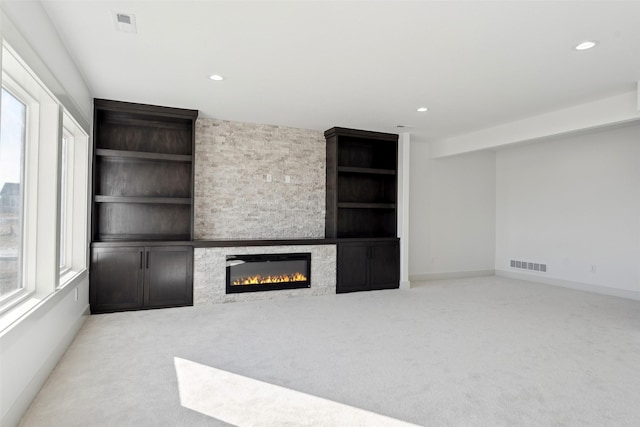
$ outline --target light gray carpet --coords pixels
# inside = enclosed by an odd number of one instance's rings
[[[91,316],[22,420],[21,426],[204,426],[229,425],[217,418],[243,425],[347,425],[312,409],[318,402],[339,404],[342,409],[385,415],[384,419],[433,426],[640,426],[640,302],[615,298],[498,277],[432,281],[411,289],[286,299]],[[270,395],[287,403],[297,394],[310,409],[287,414],[286,421],[278,422],[278,414],[252,386],[257,383]],[[234,418],[235,405],[255,408]],[[224,398],[229,396],[229,406],[213,402]]]

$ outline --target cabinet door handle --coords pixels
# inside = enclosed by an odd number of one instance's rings
[[[148,270],[149,266],[149,253],[147,250],[146,255],[146,267]]]
[[[141,251],[139,252],[140,258],[140,269],[143,269],[143,252]]]

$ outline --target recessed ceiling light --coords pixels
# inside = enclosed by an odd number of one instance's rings
[[[421,107],[417,108],[417,111],[420,112],[424,112],[428,111],[428,108],[426,107]]]
[[[215,81],[219,81],[224,80],[224,77],[220,75],[216,74],[213,74],[209,76],[210,79]]]
[[[587,40],[589,41],[584,41],[575,46],[574,49],[580,51],[586,50],[590,49],[594,47],[598,44],[598,41],[592,40]]]

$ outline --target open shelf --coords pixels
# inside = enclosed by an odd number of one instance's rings
[[[337,177],[337,203],[363,203],[395,205],[396,199],[397,188],[395,175],[383,174],[347,174],[339,173]]]
[[[396,237],[396,215],[394,209],[350,208],[342,208],[338,210],[337,221],[337,238],[386,237]]]
[[[191,162],[178,162],[154,159],[142,159],[135,157],[96,157],[94,189],[96,196],[180,198],[192,198],[192,171],[193,167]]]
[[[389,143],[389,141],[380,140],[366,136],[358,137],[352,135],[346,136],[339,137],[340,140],[337,152],[337,164],[338,168],[352,168],[382,170],[390,170],[395,171],[397,167],[396,157],[397,155],[397,143]]]
[[[149,240],[163,240],[167,237],[172,237],[166,240],[191,240],[184,237],[191,235],[191,204],[161,203],[141,203],[130,200],[126,202],[119,202],[114,200],[106,203],[102,202],[95,203],[94,211],[97,230],[96,237],[109,235],[114,236],[145,236]]]
[[[165,155],[182,155],[191,156],[193,152],[193,124],[198,113],[190,110],[169,109],[161,107],[147,106],[138,107],[134,104],[102,100],[95,100],[95,143],[96,155],[100,155],[98,150],[107,150],[132,152],[134,156],[144,152],[143,156],[148,156],[150,152]],[[177,158],[181,161],[188,161],[183,159]]]

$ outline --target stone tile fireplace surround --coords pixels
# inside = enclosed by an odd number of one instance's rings
[[[194,246],[194,304],[216,303],[308,295],[336,294],[336,244],[323,244],[325,216],[326,162],[326,142],[321,131],[199,118],[196,123],[195,144],[195,177],[194,194],[195,199]],[[231,294],[226,295],[226,256],[233,255],[311,252],[311,288]],[[268,240],[274,244],[255,243],[259,240]],[[237,246],[230,246],[229,240],[239,241]],[[300,244],[292,244],[291,239],[300,239]],[[313,245],[303,239],[316,239]]]
[[[336,293],[336,244],[316,245],[302,245],[264,246],[196,247],[194,251],[194,305],[212,303],[219,303],[277,298],[308,295],[323,295]],[[304,253],[311,252],[311,288],[305,288],[267,291],[261,292],[226,294],[226,256],[231,255],[246,255],[284,253]]]
[[[196,123],[195,144],[195,183],[194,187],[195,207],[194,238],[200,240],[239,239],[290,239],[323,238],[325,230],[326,164],[326,142],[321,131],[199,118]]]

